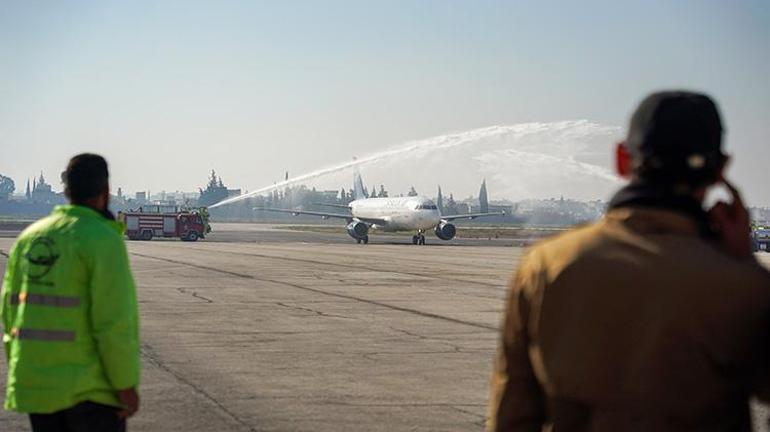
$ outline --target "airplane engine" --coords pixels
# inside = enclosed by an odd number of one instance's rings
[[[442,240],[450,240],[455,237],[456,233],[456,229],[454,225],[447,222],[443,222],[437,225],[435,229],[435,233],[438,238]]]
[[[366,223],[353,221],[348,224],[346,228],[348,234],[352,237],[357,240],[364,240],[368,235],[369,226]]]

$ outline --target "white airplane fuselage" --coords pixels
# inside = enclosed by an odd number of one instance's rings
[[[386,224],[372,224],[373,228],[385,231],[426,231],[433,228],[441,223],[441,214],[436,205],[428,198],[417,196],[413,197],[373,198],[354,200],[349,205],[352,216],[363,220],[374,219],[384,220]]]

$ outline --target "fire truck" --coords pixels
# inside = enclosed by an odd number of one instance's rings
[[[184,210],[174,206],[151,205],[139,207],[138,209],[119,213],[117,218],[126,224],[126,235],[131,240],[150,240],[156,237],[170,237],[179,238],[184,241],[195,241],[204,237],[209,231],[206,211]]]

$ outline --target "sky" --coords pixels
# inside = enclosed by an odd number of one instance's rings
[[[280,181],[287,170],[291,177],[421,139],[498,125],[582,120],[617,129],[617,137],[606,136],[602,152],[623,135],[630,113],[645,94],[658,89],[683,88],[707,92],[719,102],[726,127],[726,150],[735,157],[728,173],[742,188],[750,205],[770,206],[770,190],[767,186],[770,124],[770,5],[765,1],[448,1],[204,1],[114,1],[0,1],[0,174],[12,177],[22,192],[27,178],[43,172],[57,190],[62,187],[56,180],[70,156],[83,151],[97,152],[109,158],[113,187],[126,191],[197,190],[214,168],[228,186],[252,190]],[[416,186],[423,189],[440,183],[462,195],[479,185],[453,184],[452,172],[436,169]],[[366,182],[405,185],[412,168],[400,170],[396,165]],[[585,190],[575,195],[607,199],[607,191]],[[554,181],[553,197],[564,193],[558,181]],[[505,183],[505,171],[487,174]],[[599,164],[610,170],[610,153]],[[487,175],[482,164],[478,176]]]

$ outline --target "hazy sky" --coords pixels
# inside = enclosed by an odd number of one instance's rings
[[[114,185],[127,190],[194,190],[205,183],[209,170],[215,168],[229,186],[255,189],[281,179],[285,169],[294,175],[371,153],[408,140],[492,125],[510,125],[522,122],[582,119],[625,128],[630,111],[646,92],[660,88],[683,87],[709,92],[720,102],[727,129],[727,149],[736,157],[730,173],[743,187],[751,205],[770,205],[770,145],[770,5],[765,1],[572,1],[568,2],[418,1],[134,1],[129,2],[0,1],[0,173],[11,176],[22,191],[26,178],[42,171],[54,180],[72,154],[83,151],[101,152],[110,160]],[[435,183],[452,183],[449,172]]]

